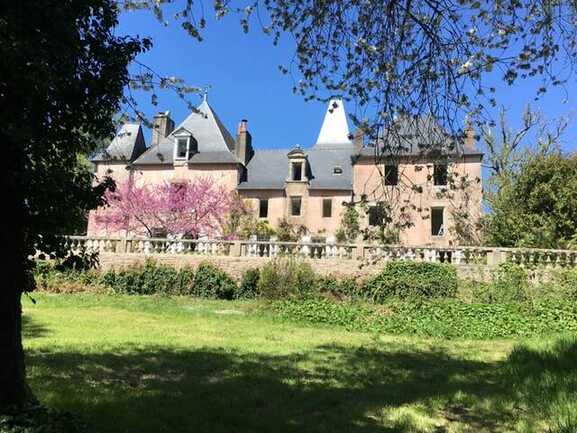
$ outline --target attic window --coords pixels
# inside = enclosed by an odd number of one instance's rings
[[[336,175],[342,175],[343,171],[342,167],[338,166],[335,166],[333,169],[333,174]]]
[[[188,150],[189,138],[177,138],[176,141],[175,159],[187,159],[188,155]]]
[[[303,164],[299,162],[300,163],[293,163],[292,166],[292,180],[295,181],[301,181],[302,179],[302,166]]]

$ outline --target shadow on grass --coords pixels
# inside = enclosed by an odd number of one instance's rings
[[[23,314],[22,317],[22,335],[24,339],[30,338],[30,339],[34,338],[38,338],[46,336],[49,332],[48,328],[43,325],[32,319],[29,315]]]
[[[425,352],[387,351],[330,345],[319,347],[303,354],[287,356],[274,356],[210,350],[199,351],[141,350],[131,347],[120,348],[118,353],[89,354],[79,353],[29,353],[28,358],[33,371],[31,376],[33,388],[47,404],[81,414],[103,432],[185,432],[209,433],[228,432],[349,432],[354,433],[415,431],[411,420],[392,422],[383,419],[383,411],[417,403],[421,411],[436,419],[443,418],[434,431],[443,432],[449,422],[464,422],[477,431],[495,431],[511,418],[506,411],[486,411],[473,414],[459,412],[461,408],[450,406],[448,415],[435,401],[449,401],[452,396],[465,393],[481,400],[494,397],[502,392],[495,379],[495,365],[452,358],[441,352]]]

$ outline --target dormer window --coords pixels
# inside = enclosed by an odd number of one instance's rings
[[[189,136],[184,138],[177,138],[176,141],[176,152],[175,159],[188,159]]]
[[[303,163],[299,162],[297,163],[292,163],[292,173],[293,175],[292,180],[295,181],[301,181],[302,179],[302,169]]]
[[[174,161],[179,160],[183,161],[188,160],[190,156],[196,152],[196,142],[194,138],[190,132],[184,128],[180,128],[173,132],[174,142]]]

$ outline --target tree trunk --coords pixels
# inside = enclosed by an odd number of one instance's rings
[[[7,280],[4,287],[0,288],[0,413],[8,412],[26,403],[31,395],[25,381],[25,367],[21,333],[22,322],[21,309],[21,291],[15,285],[19,283],[13,279]]]

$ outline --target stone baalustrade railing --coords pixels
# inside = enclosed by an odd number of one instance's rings
[[[112,237],[69,236],[64,239],[71,251],[96,251],[100,253],[130,253],[150,255],[187,255],[273,258],[278,256],[289,255],[318,260],[342,259],[349,260],[363,260],[371,262],[401,260],[451,263],[455,265],[475,265],[494,266],[504,262],[512,262],[528,267],[563,268],[577,267],[577,251],[569,250],[556,250],[479,247],[412,247],[392,245],[341,244],[306,242],[256,241],[244,240],[201,240],[155,238],[135,239]]]

